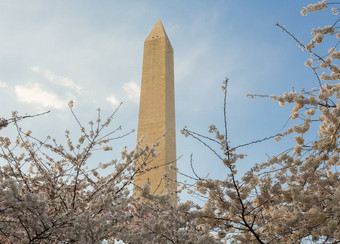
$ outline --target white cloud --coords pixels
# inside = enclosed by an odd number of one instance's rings
[[[68,87],[80,93],[83,88],[75,83],[71,78],[57,75],[54,74],[48,70],[37,67],[31,67],[31,70],[43,76],[54,83],[61,86]]]
[[[43,89],[39,83],[29,83],[24,86],[22,85],[18,85],[14,87],[16,96],[20,102],[30,103],[40,105],[45,107],[49,107],[59,109],[64,109],[66,106],[67,102],[59,98],[58,97],[57,95],[52,92],[47,91]]]
[[[106,97],[106,100],[110,102],[114,107],[117,107],[120,103],[116,98],[116,97],[112,95],[108,97]]]
[[[139,103],[140,92],[140,88],[139,87],[135,82],[131,81],[132,82],[127,82],[123,84],[123,88],[126,93],[127,93],[129,99],[137,103]]]
[[[0,80],[0,89],[4,89],[8,87],[7,83]]]

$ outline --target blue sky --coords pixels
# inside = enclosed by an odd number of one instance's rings
[[[78,132],[77,126],[66,105],[71,98],[75,101],[75,110],[81,121],[95,120],[96,108],[101,107],[104,116],[109,114],[120,100],[124,103],[114,122],[117,126],[122,124],[126,132],[137,127],[138,113],[138,97],[142,68],[143,42],[157,21],[161,19],[174,49],[175,61],[176,116],[177,134],[177,155],[184,155],[178,163],[180,171],[190,172],[189,162],[190,154],[194,154],[195,166],[199,174],[223,178],[226,172],[223,166],[209,152],[192,139],[185,138],[178,132],[185,126],[198,132],[206,133],[208,125],[213,123],[222,128],[223,124],[223,94],[220,88],[225,77],[229,77],[228,117],[230,141],[234,146],[278,133],[289,117],[290,107],[283,108],[271,101],[264,99],[253,100],[245,98],[245,93],[280,94],[291,89],[311,88],[318,85],[313,75],[303,64],[308,57],[287,34],[281,32],[275,25],[278,20],[303,42],[309,42],[311,28],[330,24],[334,18],[328,11],[304,17],[300,16],[300,9],[312,1],[288,0],[284,1],[254,0],[234,1],[229,0],[203,1],[69,1],[46,1],[40,0],[24,1],[2,0],[0,4],[0,91],[1,117],[10,117],[11,111],[16,110],[21,114],[32,114],[52,110],[43,117],[22,121],[22,127],[41,137],[48,134],[61,140],[65,128]],[[245,151],[249,156],[238,166],[241,171],[248,169],[253,163],[265,160],[267,156],[279,153],[288,147],[294,139],[288,138],[278,143],[272,141],[248,147]],[[124,144],[133,149],[136,140],[136,133],[116,143],[114,148],[118,153]],[[0,136],[14,135],[13,129],[0,130]],[[109,152],[99,158],[113,157]],[[91,163],[97,163],[95,157]]]

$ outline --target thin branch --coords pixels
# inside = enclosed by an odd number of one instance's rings
[[[230,153],[228,139],[227,121],[227,111],[226,113],[227,105],[227,87],[229,80],[228,78],[225,78],[224,85],[223,84],[222,88],[224,91],[224,117],[225,135],[225,148],[227,152],[228,156],[228,159],[230,159]]]
[[[202,178],[198,176],[196,172],[195,171],[194,167],[193,166],[193,154],[191,154],[190,157],[190,164],[192,171],[196,177],[200,180],[202,180]]]
[[[236,149],[238,148],[247,146],[253,144],[261,142],[274,138],[278,136],[282,136],[284,134],[278,133],[278,134],[271,136],[261,139],[254,141],[244,144],[239,145],[231,149]]]
[[[324,59],[322,57],[310,50],[307,50],[305,45],[300,41],[292,34],[284,27],[278,22],[277,21],[276,26],[277,26],[281,28],[283,32],[285,32],[289,35],[300,45],[306,50],[310,52],[313,55],[319,58],[319,60],[324,61]]]

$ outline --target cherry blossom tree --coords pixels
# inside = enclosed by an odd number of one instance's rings
[[[17,122],[21,119],[15,112],[10,120],[16,127],[18,132],[17,140],[13,141],[6,137],[0,137],[0,157],[8,163],[0,168],[0,236],[2,243],[100,243],[104,240],[111,241],[123,225],[130,220],[128,213],[130,205],[129,186],[136,171],[134,167],[134,160],[142,155],[149,156],[153,153],[145,150],[133,150],[129,152],[125,149],[121,152],[121,159],[101,164],[91,169],[86,164],[95,150],[112,150],[107,143],[125,135],[114,136],[121,128],[121,126],[105,134],[102,134],[108,127],[116,111],[106,120],[102,123],[99,110],[96,123],[91,122],[89,131],[76,119],[79,123],[81,134],[77,142],[72,142],[69,130],[65,132],[67,147],[57,143],[57,141],[48,137],[44,140],[36,139],[30,131],[24,133]],[[69,105],[73,114],[73,101]],[[104,174],[104,170],[111,173]]]
[[[263,141],[261,140],[233,147],[227,132],[226,103],[228,78],[224,84],[224,121],[225,127],[221,133],[213,124],[209,128],[209,132],[215,136],[210,138],[184,128],[182,133],[198,140],[211,150],[226,167],[227,177],[221,180],[215,180],[207,178],[197,178],[196,190],[207,199],[202,209],[197,209],[197,225],[215,232],[220,239],[233,243],[340,243],[340,175],[338,171],[339,164],[340,96],[340,70],[337,64],[340,58],[340,52],[336,50],[340,36],[337,18],[332,25],[315,28],[312,32],[313,38],[308,44],[304,44],[279,23],[276,24],[283,32],[291,36],[293,40],[297,41],[300,48],[312,56],[304,63],[315,74],[317,87],[309,90],[305,89],[299,92],[293,90],[280,96],[247,94],[251,97],[266,97],[277,102],[282,106],[289,104],[294,105],[290,119],[297,121],[294,126],[287,128],[284,132],[262,140],[274,139],[277,141],[288,135],[295,135],[295,144],[292,150],[286,150],[279,155],[273,156],[265,162],[258,163],[242,176],[237,175],[236,165],[245,155],[237,154],[238,148]],[[300,11],[303,16],[317,11],[328,10],[329,6],[336,6],[340,3],[335,3],[324,1],[309,5]],[[335,39],[334,46],[329,49],[328,54],[322,55],[317,53],[317,47],[321,45],[326,37],[331,40]],[[338,8],[330,8],[335,17],[338,12]],[[210,145],[212,141],[219,144],[219,149]],[[305,141],[305,137],[312,138],[317,138],[312,142]],[[315,123],[319,129],[315,131],[310,127]]]

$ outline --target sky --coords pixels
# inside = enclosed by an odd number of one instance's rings
[[[67,129],[79,136],[79,129],[67,106],[69,100],[73,100],[75,113],[84,124],[91,120],[96,120],[97,108],[101,108],[103,117],[109,116],[119,103],[123,104],[113,122],[112,129],[122,124],[124,133],[137,128],[140,84],[142,69],[143,43],[157,21],[161,19],[174,49],[177,146],[177,156],[182,156],[177,166],[181,172],[190,174],[190,155],[193,154],[194,166],[199,175],[223,179],[227,172],[223,165],[203,146],[193,139],[183,137],[179,131],[185,126],[192,130],[207,135],[209,124],[215,124],[223,131],[223,93],[220,88],[225,77],[229,78],[227,110],[229,140],[232,147],[281,132],[290,114],[290,107],[281,107],[274,102],[266,99],[246,99],[245,93],[270,94],[281,95],[284,91],[308,89],[318,85],[312,72],[303,63],[309,56],[298,48],[297,43],[274,24],[278,21],[300,40],[305,43],[309,42],[312,28],[332,23],[335,17],[327,12],[302,17],[300,13],[302,7],[314,1],[287,0],[283,1],[253,0],[234,1],[230,0],[202,1],[193,0],[154,1],[148,0],[114,1],[64,0],[56,1],[34,0],[0,0],[0,117],[9,118],[14,110],[21,115],[52,111],[47,115],[22,121],[21,125],[24,130],[30,129],[36,137],[45,138],[48,134],[63,142],[63,133]],[[270,155],[278,154],[291,146],[294,138],[288,138],[277,143],[271,141],[250,146],[239,151],[249,155],[237,165],[241,173],[249,169],[254,163],[263,161]],[[94,165],[99,161],[116,156],[125,145],[130,149],[135,148],[136,132],[114,143],[114,152],[106,152],[89,162]],[[15,136],[13,128],[0,131],[0,136]],[[180,182],[186,180],[179,175]]]

